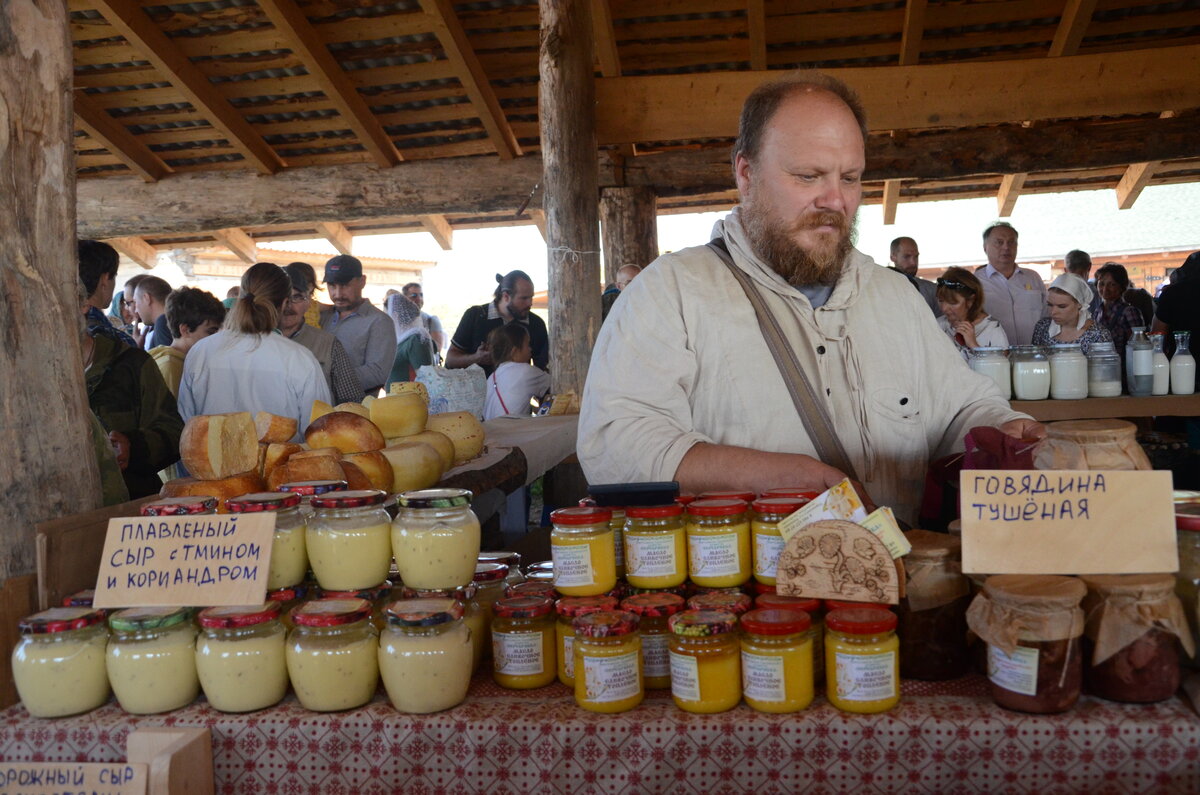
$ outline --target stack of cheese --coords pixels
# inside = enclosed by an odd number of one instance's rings
[[[199,415],[187,421],[180,439],[180,455],[183,465],[192,476],[168,481],[161,490],[162,496],[210,496],[218,499],[218,511],[225,512],[226,499],[264,490],[265,486],[261,465],[271,448],[280,446],[279,442],[289,442],[296,433],[296,420],[261,412],[254,417],[245,412],[215,415]]]

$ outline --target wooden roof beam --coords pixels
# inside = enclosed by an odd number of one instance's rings
[[[906,4],[899,59],[899,65],[904,66],[916,65],[919,60],[925,23],[927,0],[909,0]]]
[[[110,238],[103,241],[144,269],[152,269],[156,266],[158,250],[142,237],[132,236],[130,237]]]
[[[1067,0],[1066,4],[1049,51],[1049,57],[1058,57],[1075,55],[1080,47],[1086,28],[1090,22],[1098,0]]]
[[[420,216],[419,220],[423,228],[432,236],[442,249],[447,251],[452,249],[453,229],[444,215],[433,214]]]
[[[1116,193],[1118,209],[1124,210],[1132,207],[1142,191],[1150,182],[1162,164],[1161,160],[1130,164],[1116,187]]]
[[[749,48],[749,60],[753,70],[768,70],[767,58],[766,26],[765,0],[747,0],[747,21]]]
[[[1001,184],[997,195],[998,211],[999,217],[1007,217],[1011,216],[1016,201],[1019,196],[1028,175],[1024,173],[1007,174],[1002,177]]]
[[[546,223],[546,216],[544,210],[537,208],[528,208],[526,212],[528,216],[532,219],[542,237],[544,242],[548,242]]]
[[[236,227],[213,230],[212,234],[218,243],[231,251],[240,259],[248,265],[254,265],[257,261],[257,248],[255,242],[243,229]]]
[[[620,77],[621,69],[619,54],[615,37],[609,0],[591,0],[591,6],[593,21],[593,35],[596,54],[601,74],[605,77]]]
[[[334,247],[340,255],[348,255],[352,254],[352,234],[342,222],[319,222],[314,225],[317,233]]]
[[[898,202],[900,193],[901,183],[899,179],[890,179],[885,181],[883,191],[882,205],[883,211],[883,221],[884,225],[893,225],[895,222]]]
[[[171,173],[172,169],[124,126],[105,110],[95,105],[84,91],[76,90],[72,92],[76,124],[146,182],[154,182]]]

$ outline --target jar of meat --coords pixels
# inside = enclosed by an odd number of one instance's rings
[[[902,599],[898,609],[900,648],[900,669],[902,677],[934,681],[953,679],[965,675],[969,667],[966,614],[971,600],[970,581],[961,573],[961,539],[947,534],[915,529],[906,534],[913,548],[906,558],[906,597]]]

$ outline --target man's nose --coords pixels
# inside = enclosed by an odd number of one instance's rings
[[[816,208],[844,213],[846,205],[846,198],[843,186],[838,178],[831,175],[822,180],[820,185],[821,189],[814,203]]]

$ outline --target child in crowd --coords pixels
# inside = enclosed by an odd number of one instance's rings
[[[531,399],[544,397],[550,387],[550,375],[545,371],[529,363],[532,355],[530,334],[528,328],[519,322],[511,322],[491,330],[487,338],[487,346],[497,367],[488,378],[488,386],[484,410],[484,420],[507,415],[528,416],[531,412]]]

